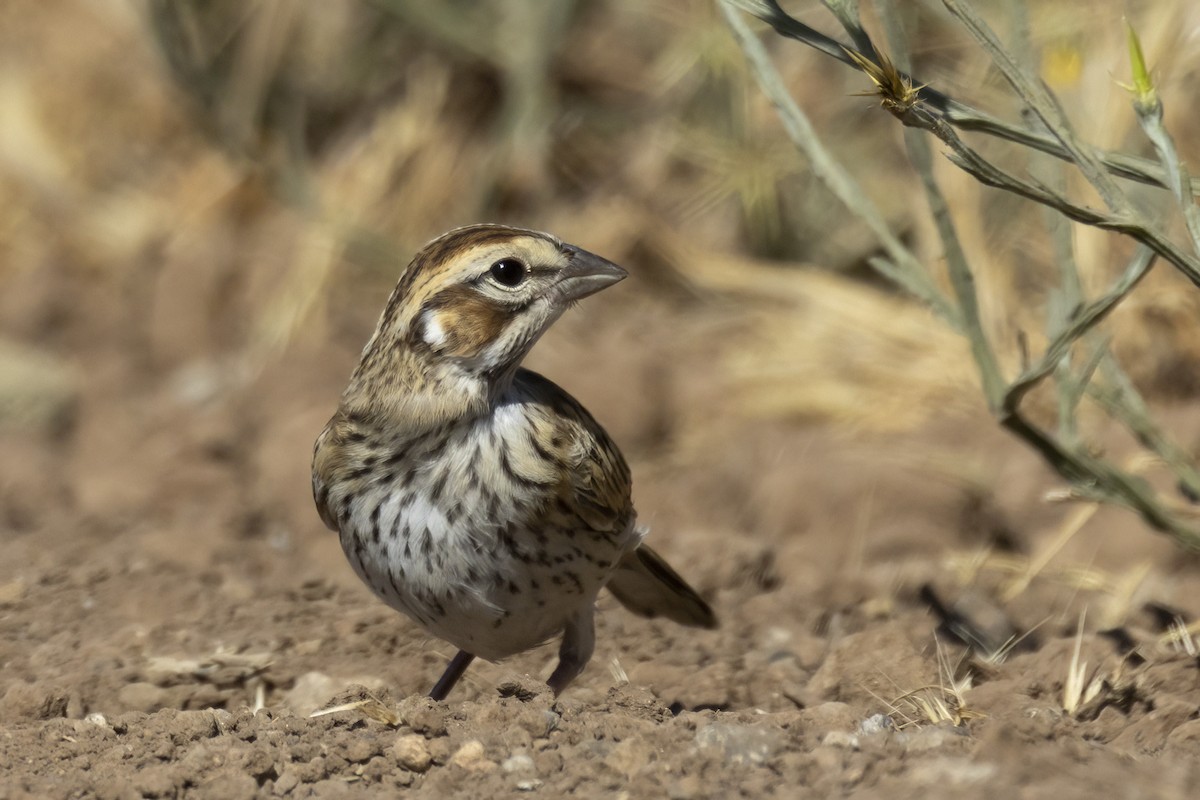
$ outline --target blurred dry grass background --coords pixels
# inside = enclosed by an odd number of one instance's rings
[[[714,319],[712,344],[726,384],[721,411],[829,421],[854,428],[905,430],[952,409],[977,407],[974,372],[964,345],[926,312],[881,284],[864,264],[876,247],[867,232],[811,178],[747,73],[740,53],[712,5],[628,0],[428,4],[414,0],[332,3],[275,0],[149,3],[9,0],[0,17],[0,333],[52,353],[94,361],[105,348],[134,356],[123,376],[170,374],[201,357],[216,361],[219,388],[245,381],[291,349],[370,326],[377,309],[359,301],[384,293],[413,249],[446,228],[484,218],[546,229],[625,263],[646,278],[642,287]],[[1197,163],[1200,125],[1190,103],[1200,61],[1200,7],[1186,0],[1103,3],[1030,4],[1044,74],[1088,140],[1102,147],[1147,153],[1120,82],[1127,79],[1123,15],[1138,27],[1184,160]],[[863,77],[794,43],[766,37],[793,93],[902,234],[934,265],[940,248],[901,150],[898,128],[872,106]],[[944,163],[938,167],[979,282],[985,322],[1010,371],[1016,367],[1018,334],[1040,337],[1053,256],[1041,213],[984,188]],[[1192,398],[1200,387],[1199,293],[1162,268],[1108,321],[1119,357],[1151,398]],[[904,4],[918,76],[997,114],[1015,115],[996,75],[936,2]],[[1098,291],[1128,256],[1097,230],[1074,230],[1085,290]],[[828,32],[836,30],[818,3],[792,3],[791,12]],[[1003,32],[1005,3],[980,3]],[[712,418],[708,407],[686,422],[701,431]]]

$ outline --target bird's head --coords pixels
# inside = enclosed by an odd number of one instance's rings
[[[607,260],[541,232],[494,225],[475,225],[450,231],[426,245],[411,261],[398,283],[364,352],[356,377],[391,383],[400,391],[420,384],[417,375],[386,375],[387,371],[408,370],[430,380],[480,381],[494,388],[508,380],[535,342],[571,304],[626,277],[626,271]]]

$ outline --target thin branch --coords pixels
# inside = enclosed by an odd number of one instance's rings
[[[1200,497],[1200,475],[1190,454],[1165,434],[1153,420],[1145,403],[1130,379],[1111,356],[1101,361],[1101,368],[1108,386],[1089,386],[1088,394],[1114,417],[1120,420],[1142,445],[1159,456],[1176,477],[1180,484],[1193,498]]]
[[[1094,374],[1105,359],[1113,360],[1108,346],[1110,337],[1098,335],[1094,330],[1083,338],[1084,343],[1091,345],[1091,350],[1079,370],[1079,374],[1064,382],[1060,392],[1063,406],[1062,413],[1069,421],[1069,436],[1065,437],[1070,445],[1077,444],[1078,435],[1075,423],[1077,418],[1077,409],[1083,397],[1091,386]]]
[[[1042,357],[1025,369],[1009,387],[1004,400],[1003,409],[1014,412],[1025,394],[1055,369],[1061,359],[1075,342],[1104,319],[1150,270],[1155,259],[1155,253],[1144,247],[1139,249],[1121,276],[1104,295],[1082,308],[1065,328],[1051,341]]]
[[[1053,208],[1069,218],[1101,229],[1122,233],[1151,249],[1181,271],[1194,284],[1200,288],[1200,261],[1192,254],[1182,249],[1160,229],[1138,215],[1113,214],[1104,212],[1079,204],[1041,184],[1016,178],[993,165],[964,143],[955,130],[918,104],[903,110],[889,108],[903,123],[929,129],[951,148],[950,160],[986,185],[1005,190]]]
[[[1005,383],[994,352],[989,342],[980,317],[975,279],[962,246],[945,197],[933,174],[933,155],[925,134],[912,128],[905,128],[905,142],[910,161],[918,172],[943,247],[952,286],[962,316],[964,332],[968,338],[973,356],[980,374],[981,384],[988,407],[994,412],[999,409],[1005,390]],[[884,1],[881,6],[891,48],[902,72],[910,70],[909,58],[899,20],[892,2]]]
[[[821,0],[823,5],[832,13],[839,23],[850,37],[852,42],[859,53],[874,57],[878,55],[873,43],[861,22],[857,0]]]
[[[1052,136],[1009,123],[955,99],[926,82],[904,75],[911,85],[921,86],[921,99],[949,124],[959,129],[981,133],[1035,149],[1069,162],[1071,154]],[[849,55],[854,50],[802,23],[784,12],[774,0],[721,0],[755,16],[772,27],[780,35],[800,42],[860,71],[863,67]],[[1103,152],[1100,157],[1106,168],[1115,176],[1167,189],[1170,181],[1160,166],[1151,160],[1118,152]],[[1200,179],[1193,179],[1190,184],[1193,193],[1200,196]]]
[[[1093,148],[1079,140],[1056,97],[1041,82],[1028,75],[1004,47],[991,29],[972,7],[957,0],[942,0],[947,9],[961,21],[989,55],[1009,83],[1026,104],[1070,154],[1071,159],[1101,196],[1111,211],[1120,214],[1131,213],[1129,201],[1106,170]]]
[[[883,216],[850,175],[826,150],[808,119],[788,92],[761,43],[732,7],[738,0],[725,0],[720,7],[752,67],[761,88],[774,105],[791,140],[809,161],[812,171],[840,201],[860,216],[880,241],[891,263],[876,259],[871,262],[883,269],[885,275],[922,300],[958,330],[963,324],[959,311],[936,286],[915,256],[895,237]]]
[[[1082,493],[1100,501],[1117,502],[1138,513],[1146,523],[1156,530],[1169,534],[1181,544],[1192,549],[1200,549],[1200,533],[1189,527],[1158,503],[1153,491],[1144,480],[1124,472],[1080,450],[1066,448],[1031,423],[1020,412],[1013,412],[1000,419],[1002,425],[1028,443],[1060,474],[1075,483]]]
[[[1047,335],[1052,340],[1062,332],[1084,301],[1083,290],[1075,256],[1070,222],[1050,207],[1041,207],[1043,220],[1052,245],[1060,280],[1059,286],[1047,297]],[[1105,343],[1093,341],[1091,354],[1079,376],[1073,374],[1071,349],[1065,352],[1054,369],[1059,438],[1071,447],[1079,443],[1077,410],[1100,357],[1105,351]],[[1019,63],[1032,64],[1041,63],[1033,40],[1026,0],[1012,0],[1012,48]],[[1062,197],[1067,190],[1067,162],[1056,160],[1044,153],[1030,152],[1030,172],[1043,184]],[[1099,339],[1093,333],[1084,339]]]
[[[1127,29],[1131,60],[1134,74],[1133,105],[1139,124],[1153,145],[1168,176],[1168,185],[1182,213],[1195,251],[1200,254],[1200,210],[1188,189],[1192,184],[1189,174],[1178,154],[1173,139],[1163,124],[1163,105],[1151,82],[1136,32],[1130,25]]]

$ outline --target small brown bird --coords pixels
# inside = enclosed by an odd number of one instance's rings
[[[649,618],[661,615],[685,625],[712,629],[718,623],[709,605],[643,541],[632,502],[630,472],[616,445],[588,412],[559,386],[519,365],[539,337],[572,303],[627,277],[622,268],[545,233],[494,225],[477,225],[452,230],[428,244],[409,264],[390,298],[335,413],[314,444],[313,491],[320,518],[336,533],[355,572],[382,600],[460,650],[430,694],[442,701],[476,656],[495,661],[538,645],[562,633],[559,662],[548,682],[556,695],[581,673],[594,651],[594,601],[605,585],[630,611]]]

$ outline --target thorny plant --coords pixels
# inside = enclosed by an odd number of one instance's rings
[[[1187,497],[1200,497],[1200,474],[1192,457],[1162,431],[1095,327],[1136,287],[1159,257],[1200,287],[1200,215],[1193,198],[1200,186],[1188,175],[1162,122],[1162,105],[1151,81],[1135,31],[1129,30],[1133,109],[1159,161],[1094,149],[1079,137],[1050,89],[1028,71],[972,8],[961,0],[942,1],[986,53],[1040,127],[1013,125],[966,105],[911,76],[905,41],[892,0],[879,0],[892,54],[889,59],[871,39],[859,19],[857,0],[822,0],[853,43],[846,46],[787,15],[775,0],[719,0],[723,13],[767,97],[771,100],[791,140],[807,159],[814,174],[873,231],[886,255],[870,261],[874,268],[925,304],[968,339],[988,406],[1001,425],[1026,442],[1071,485],[1076,498],[1121,505],[1137,512],[1148,525],[1190,548],[1200,548],[1200,531],[1186,512],[1170,506],[1144,479],[1090,452],[1077,430],[1078,407],[1086,395],[1129,430],[1140,444],[1167,464]],[[1133,239],[1139,247],[1124,271],[1097,299],[1084,298],[1067,225],[1051,226],[1059,261],[1060,289],[1049,305],[1048,346],[1038,358],[1024,358],[1021,371],[1011,379],[1005,377],[981,321],[975,282],[946,200],[933,174],[932,150],[926,132],[948,147],[950,161],[980,182],[1035,202],[1073,221]],[[785,87],[764,46],[747,25],[741,11],[756,16],[781,34],[865,72],[886,110],[904,125],[908,155],[919,176],[944,250],[953,296],[944,294],[930,270],[899,239],[847,170],[830,155],[806,116]],[[1106,206],[1098,209],[1074,201],[1055,187],[1005,171],[962,140],[959,130],[984,134],[1057,158],[1079,170]],[[1117,178],[1170,190],[1186,222],[1187,244],[1173,242],[1160,222],[1138,210]],[[1055,379],[1058,402],[1057,431],[1033,422],[1022,407],[1022,398],[1051,375]]]

